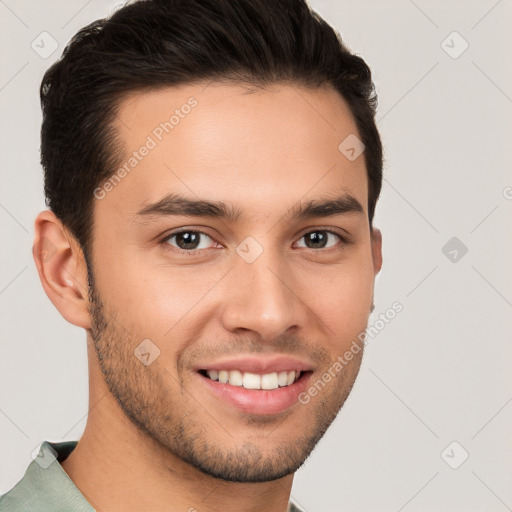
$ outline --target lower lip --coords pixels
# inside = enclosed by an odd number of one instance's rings
[[[300,379],[290,385],[270,390],[251,390],[243,387],[235,386],[210,379],[198,373],[197,374],[203,383],[213,394],[219,397],[223,400],[233,405],[244,413],[253,414],[266,415],[275,414],[283,412],[299,402],[298,397],[307,387],[311,374],[312,373],[308,372],[302,375]]]

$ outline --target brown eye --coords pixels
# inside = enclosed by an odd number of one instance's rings
[[[213,240],[207,235],[199,231],[187,230],[189,231],[183,231],[169,235],[164,241],[168,244],[184,251],[189,251],[209,248],[212,244]]]
[[[325,230],[315,230],[317,231],[312,231],[302,236],[301,238],[305,243],[305,247],[312,249],[322,249],[331,247],[336,245],[337,241],[342,241],[342,237],[339,235],[333,232]]]

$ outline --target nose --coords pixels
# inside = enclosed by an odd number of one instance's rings
[[[235,263],[228,283],[226,283],[227,291],[221,315],[222,326],[228,331],[239,334],[246,331],[256,332],[260,340],[270,342],[287,331],[301,326],[301,322],[305,322],[306,314],[299,298],[294,292],[289,270],[285,264],[276,264],[276,258],[264,257],[265,251],[255,262],[248,263],[239,258]]]

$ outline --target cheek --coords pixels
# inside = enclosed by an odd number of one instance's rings
[[[225,296],[220,299],[215,285],[222,281],[229,268],[229,264],[175,266],[161,262],[148,264],[148,258],[134,250],[118,255],[114,249],[119,242],[111,239],[111,243],[101,243],[102,251],[97,256],[102,265],[97,265],[97,284],[100,295],[108,309],[116,314],[123,326],[137,337],[163,339],[180,332],[180,337],[190,330],[194,331],[208,316],[219,300],[230,300]],[[337,339],[354,336],[366,327],[373,297],[374,276],[370,250],[366,244],[362,244],[336,265],[314,265],[313,280],[311,264],[290,266],[290,283],[295,282],[298,298],[303,301],[320,321],[319,327],[330,337],[334,332]]]
[[[336,337],[338,341],[350,338],[349,342],[366,328],[373,300],[374,278],[371,257],[366,257],[362,255],[360,259],[351,264],[341,265],[335,269],[331,269],[323,275],[315,279],[317,286],[316,291],[311,297],[312,303],[311,308],[323,323],[328,336]]]
[[[135,257],[116,258],[114,262],[106,257],[102,260],[101,272],[98,276],[98,285],[101,297],[117,315],[124,326],[135,334],[160,339],[171,335],[178,330],[183,330],[189,322],[202,307],[204,299],[215,284],[225,272],[213,267],[200,269],[197,265],[180,268],[163,263],[149,264],[147,259]]]

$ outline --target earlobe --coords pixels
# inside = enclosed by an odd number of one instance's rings
[[[376,228],[371,228],[371,239],[372,255],[374,271],[375,276],[379,272],[382,266],[382,260],[383,262],[382,253],[382,235],[380,230]]]
[[[63,317],[71,323],[86,329],[90,329],[90,318],[88,310],[88,292],[87,269],[83,252],[79,244],[69,231],[56,216],[53,212],[46,210],[38,215],[35,222],[35,238],[33,248],[33,255],[42,285],[47,295]]]

